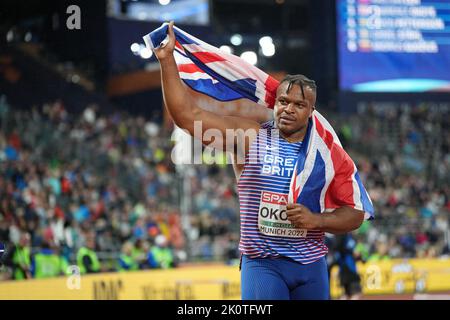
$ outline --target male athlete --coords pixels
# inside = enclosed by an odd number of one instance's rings
[[[342,207],[326,213],[311,212],[306,206],[296,203],[284,203],[284,210],[279,202],[280,198],[287,199],[293,169],[308,127],[308,122],[315,108],[316,94],[315,82],[301,75],[289,76],[282,80],[277,90],[274,111],[274,120],[261,125],[255,121],[231,116],[221,116],[198,107],[181,81],[173,54],[175,41],[172,22],[168,29],[169,38],[166,44],[154,50],[161,66],[162,87],[165,104],[176,125],[186,130],[193,136],[202,140],[203,144],[226,150],[233,150],[234,168],[238,183],[241,223],[241,237],[239,247],[242,255],[241,278],[242,299],[329,299],[329,289],[327,267],[325,257],[327,249],[323,241],[325,232],[337,234],[349,232],[359,227],[364,219],[364,212],[351,207],[345,185],[352,183],[353,170],[339,170],[334,173],[341,185],[330,184],[336,203],[343,203]],[[216,137],[212,142],[204,137],[203,133],[210,129],[220,130],[223,138]],[[274,223],[272,219],[282,217],[289,224],[294,226],[294,230],[285,228],[286,223]],[[201,122],[201,132],[194,130],[195,122]],[[227,137],[227,129],[237,133],[231,138]],[[245,141],[242,155],[240,146],[241,141]],[[254,132],[254,135],[245,135],[245,132]],[[246,161],[236,161],[243,157]],[[281,210],[271,210],[275,207]]]

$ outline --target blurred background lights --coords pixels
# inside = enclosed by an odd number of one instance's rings
[[[139,53],[140,49],[140,45],[138,43],[134,43],[130,46],[130,50],[134,53],[136,54]]]
[[[273,44],[273,39],[269,36],[264,36],[260,38],[259,41],[260,46],[263,47],[270,44]]]
[[[141,58],[145,59],[149,59],[153,54],[153,52],[149,49],[145,47],[140,49],[140,54]]]
[[[270,57],[274,55],[276,50],[275,51],[275,46],[273,42],[273,39],[269,36],[264,36],[259,39],[259,46],[260,44],[262,54],[267,57]]]
[[[219,49],[224,52],[230,54],[234,53],[233,52],[233,49],[229,46],[225,45],[221,45]]]
[[[30,42],[32,40],[32,36],[31,32],[28,32],[26,33],[24,38],[25,42]]]
[[[261,49],[264,56],[269,57],[273,56],[275,53],[275,46],[272,42],[272,44],[268,44],[262,47]]]
[[[14,37],[14,33],[13,30],[9,30],[7,33],[6,38],[7,38],[7,42],[9,42],[13,41]]]
[[[257,58],[257,54],[255,52],[251,51],[245,51],[239,56],[247,62],[253,65],[256,65],[258,60]]]
[[[242,44],[242,40],[243,40],[241,35],[239,34],[235,34],[231,36],[230,41],[233,45],[238,46]]]

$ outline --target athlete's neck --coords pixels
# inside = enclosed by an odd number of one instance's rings
[[[305,128],[291,134],[283,133],[280,129],[280,134],[284,139],[290,143],[294,143],[298,142],[303,141],[304,138],[306,133],[306,128]]]

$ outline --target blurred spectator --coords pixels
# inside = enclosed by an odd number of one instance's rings
[[[80,274],[93,273],[98,273],[101,269],[101,265],[95,251],[96,247],[95,236],[91,234],[86,237],[86,245],[80,248],[77,253],[77,264],[79,268]]]
[[[172,144],[169,130],[152,119],[131,116],[124,112],[101,113],[96,105],[89,105],[80,115],[67,112],[63,101],[51,102],[22,111],[10,106],[5,98],[0,98],[0,241],[13,248],[25,232],[30,235],[31,255],[41,251],[45,242],[55,243],[67,261],[81,265],[78,256],[81,247],[88,250],[81,255],[91,270],[115,270],[124,243],[131,242],[131,257],[142,270],[149,267],[176,266],[179,262],[212,260],[236,263],[239,257],[237,246],[239,239],[239,205],[236,194],[235,179],[231,165],[186,165],[177,169],[171,161]],[[355,162],[374,203],[377,219],[363,224],[355,234],[357,241],[354,254],[363,261],[384,258],[437,257],[449,255],[450,161],[449,108],[423,104],[413,106],[393,105],[386,109],[375,104],[367,104],[359,114],[341,116],[336,114],[328,116]],[[8,268],[6,278],[13,275]],[[93,255],[102,266],[98,268]],[[188,193],[180,186],[187,186]],[[89,250],[91,240],[95,244]]]
[[[120,256],[119,255],[118,271],[131,271],[138,270],[139,266],[138,262],[134,259],[133,254],[133,244],[128,241],[123,244]]]
[[[32,278],[31,269],[31,256],[30,235],[24,231],[21,235],[19,244],[14,247],[14,251],[12,252],[13,272],[13,276],[15,280],[29,279]]]
[[[339,277],[341,286],[344,288],[344,294],[341,299],[357,299],[361,293],[360,277],[358,273],[356,263],[357,259],[355,254],[356,242],[351,233],[341,235],[337,235],[335,238],[335,257],[336,263],[339,267]]]
[[[131,256],[132,260],[136,262],[139,268],[140,269],[144,269],[148,268],[147,261],[147,255],[150,249],[150,244],[146,241],[142,241],[141,239],[137,239],[134,245],[131,250]]]
[[[60,256],[55,246],[52,247],[48,241],[44,241],[41,248],[37,253],[33,255],[32,264],[32,269],[33,277],[38,279],[54,277],[66,274],[68,273],[68,262],[64,258]]]
[[[174,267],[174,256],[172,250],[168,246],[168,242],[165,236],[161,234],[155,238],[155,245],[151,248],[150,252],[152,257],[151,259],[156,263],[156,268],[168,269]]]

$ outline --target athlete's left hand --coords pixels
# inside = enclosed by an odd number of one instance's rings
[[[315,214],[311,212],[308,208],[303,205],[296,203],[287,203],[287,214],[288,220],[298,228],[303,229],[312,230],[321,228],[321,218],[319,214]]]

